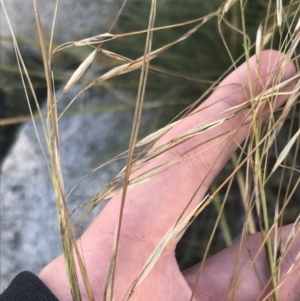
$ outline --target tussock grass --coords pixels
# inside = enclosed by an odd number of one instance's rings
[[[124,208],[127,190],[148,181],[163,172],[200,154],[189,150],[170,161],[146,172],[138,173],[140,169],[165,152],[243,112],[249,106],[252,113],[244,118],[244,124],[251,124],[251,130],[245,142],[233,156],[224,171],[216,180],[210,191],[210,195],[199,203],[187,216],[185,211],[152,253],[140,274],[130,288],[125,300],[130,299],[136,287],[142,282],[164,250],[168,246],[200,216],[187,232],[195,234],[194,224],[205,229],[204,246],[194,248],[196,243],[192,242],[185,252],[194,260],[202,260],[199,275],[207,256],[238,238],[242,241],[249,234],[261,231],[263,238],[261,249],[265,248],[269,267],[272,299],[278,300],[278,289],[280,285],[280,267],[299,229],[299,207],[295,200],[300,194],[299,162],[300,124],[299,107],[299,72],[291,79],[281,82],[280,74],[287,62],[283,61],[278,64],[279,69],[269,86],[256,97],[253,91],[253,83],[249,81],[250,97],[248,103],[232,108],[230,117],[214,116],[214,120],[207,120],[172,140],[153,148],[155,142],[174,127],[180,120],[192,112],[215,88],[223,77],[253,54],[257,54],[257,63],[259,67],[262,50],[272,48],[280,50],[299,67],[298,45],[300,40],[299,1],[254,1],[250,3],[242,0],[214,1],[210,4],[198,4],[194,1],[176,2],[171,10],[153,0],[150,7],[139,7],[141,13],[147,16],[148,24],[144,24],[137,16],[137,28],[132,24],[129,32],[121,30],[121,24],[126,24],[130,8],[135,11],[135,5],[125,1],[108,32],[59,45],[54,47],[55,14],[49,43],[44,38],[42,22],[39,18],[38,8],[34,0],[47,90],[47,116],[42,115],[37,100],[38,116],[43,122],[48,144],[49,161],[48,165],[56,198],[66,265],[71,289],[74,300],[81,300],[81,294],[77,283],[76,260],[79,265],[89,300],[95,300],[90,286],[83,259],[75,243],[75,229],[71,222],[66,200],[61,169],[58,120],[67,114],[71,114],[70,107],[82,93],[95,86],[101,86],[113,90],[121,85],[125,92],[138,88],[131,136],[127,152],[119,156],[127,156],[127,163],[114,180],[98,192],[89,203],[81,205],[86,207],[83,218],[101,202],[117,194],[122,194],[122,202],[106,286],[105,301],[113,300],[115,270]],[[172,91],[175,96],[172,104],[175,118],[152,134],[137,142],[139,124],[143,109],[147,106],[167,106],[163,99],[169,98]],[[56,74],[52,67],[52,61],[59,52],[76,52],[80,48],[85,48],[85,55],[72,75],[66,80],[62,94],[56,98],[54,82]],[[107,70],[102,75],[91,80],[78,94],[63,112],[57,112],[56,105],[73,85],[84,78],[86,70],[93,64],[103,64]],[[25,89],[29,87],[34,96],[35,91],[18,47],[17,41],[13,35],[13,40]],[[282,94],[285,87],[289,86],[293,81],[296,85],[284,106],[276,113],[270,100]],[[241,200],[236,225],[229,218],[234,215],[230,199],[232,191]],[[293,222],[294,226],[287,240],[282,244],[279,228],[288,222]],[[266,123],[256,117],[261,108],[268,106],[271,114]],[[205,225],[201,220],[208,221],[204,210],[212,201],[215,205],[215,213]],[[214,74],[209,66],[211,60],[222,61]],[[232,295],[241,279],[234,279],[228,298]],[[179,263],[183,268],[191,264],[182,254]],[[25,117],[1,120],[2,124],[17,122]],[[216,145],[232,133],[227,133],[215,140]],[[146,99],[147,94],[156,96],[152,102]],[[177,14],[179,6],[188,13]],[[218,236],[221,243],[213,249]],[[38,117],[30,110],[33,121]],[[197,233],[193,238],[197,242]],[[133,173],[139,174],[132,178]]]

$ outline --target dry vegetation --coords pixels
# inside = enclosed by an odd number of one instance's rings
[[[43,116],[39,110],[37,114],[31,111],[31,118],[43,120],[45,135],[48,141],[48,149],[42,150],[49,153],[51,160],[48,164],[56,197],[64,250],[74,300],[80,300],[80,293],[76,284],[75,255],[79,260],[81,272],[85,276],[85,267],[75,243],[75,233],[67,206],[61,170],[58,121],[67,111],[57,113],[56,104],[84,74],[91,64],[103,64],[108,71],[101,76],[92,80],[72,101],[87,90],[98,85],[112,89],[121,87],[126,95],[138,87],[131,137],[127,154],[127,165],[112,182],[107,184],[86,206],[85,215],[102,201],[120,193],[122,197],[121,221],[127,190],[148,180],[179,163],[181,157],[131,179],[130,176],[162,153],[206,130],[215,126],[225,120],[209,121],[158,147],[152,147],[155,142],[187,115],[209,95],[224,76],[254,54],[259,58],[263,50],[273,48],[281,51],[298,66],[298,45],[300,38],[299,1],[291,1],[227,1],[223,3],[199,4],[195,1],[175,1],[171,10],[167,4],[159,4],[153,0],[146,3],[126,1],[108,32],[92,37],[83,37],[81,41],[69,42],[54,48],[53,41],[45,41],[37,5],[35,8],[46,81],[48,110],[47,116]],[[273,299],[278,300],[280,266],[299,229],[299,161],[300,130],[299,77],[298,72],[293,79],[283,82],[275,78],[270,87],[248,101],[252,111],[252,117],[245,122],[251,123],[251,130],[245,142],[233,156],[210,190],[210,196],[203,200],[189,215],[182,217],[174,227],[169,231],[150,257],[140,275],[132,286],[132,292],[147,275],[165,248],[184,230],[190,227],[178,246],[178,260],[181,268],[185,268],[215,252],[252,233],[261,231],[268,260]],[[66,82],[62,95],[55,97],[53,84],[56,74],[52,67],[52,61],[59,52],[76,52],[79,47],[84,47],[85,56],[74,73]],[[169,106],[174,119],[166,125],[141,141],[137,140],[140,117],[144,107],[151,106]],[[296,84],[285,105],[278,112],[273,112],[265,124],[255,117],[260,107],[281,92],[292,80]],[[18,42],[14,38],[14,44],[26,92],[29,86],[38,108],[38,100],[18,47]],[[121,222],[115,240],[115,247],[111,259],[111,269],[108,277],[106,300],[111,300],[110,290],[112,286]],[[285,244],[280,243],[280,226],[291,222],[295,224]],[[136,15],[135,24],[128,25],[130,17],[138,13],[142,16],[148,16],[148,24]],[[87,277],[83,277],[91,301],[93,296]],[[243,108],[237,107],[232,116],[241,112]],[[197,238],[201,232],[201,243]],[[282,62],[281,69],[287,63]],[[272,231],[274,238],[269,238]]]

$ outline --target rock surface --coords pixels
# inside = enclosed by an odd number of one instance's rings
[[[20,130],[16,141],[9,154],[3,162],[1,169],[1,214],[0,235],[1,239],[0,266],[0,292],[4,290],[17,273],[24,270],[29,270],[37,274],[45,264],[62,252],[54,194],[48,170],[32,122],[27,122]],[[84,94],[70,109],[78,112],[74,115],[63,117],[59,123],[61,146],[61,158],[66,194],[70,191],[75,184],[93,169],[126,149],[132,121],[132,107],[125,111],[114,112],[96,113],[101,105],[113,105],[117,100],[105,90],[95,89]],[[118,0],[112,1],[105,0],[101,1],[64,0],[60,1],[55,30],[55,42],[60,43],[80,39],[107,31],[107,22],[114,18],[122,2]],[[82,181],[67,200],[71,210],[92,198],[97,191],[111,180],[124,165],[124,160],[113,163],[92,174]],[[13,27],[17,36],[28,40],[37,41],[36,24],[31,0],[4,1]],[[55,1],[47,1],[37,0],[45,32],[49,33],[52,20]],[[1,59],[5,64],[8,55],[14,56],[12,44],[2,39],[1,48]],[[82,87],[78,85],[71,90],[59,104],[59,110],[62,110]],[[10,33],[2,8],[1,11],[1,37],[9,37]],[[40,121],[36,121],[37,129],[43,148],[47,148]],[[142,122],[145,126],[153,114],[153,111],[147,110]],[[85,228],[96,214],[96,211],[85,224]],[[100,205],[98,211],[102,209]]]
[[[54,42],[58,44],[86,38],[90,36],[97,35],[108,31],[110,23],[117,14],[119,8],[122,3],[122,0],[103,0],[99,1],[95,0],[63,0],[59,2],[54,35]],[[32,0],[3,0],[11,23],[12,28],[16,36],[27,43],[37,43],[38,37],[37,28]],[[56,1],[52,1],[36,0],[44,33],[46,39],[50,36]],[[1,7],[0,29],[1,39],[1,56],[2,62],[6,60],[8,55],[13,51],[11,40],[11,32],[3,8]]]
[[[1,290],[3,290],[17,273],[26,269],[36,273],[53,258],[62,252],[54,194],[48,170],[32,122],[28,122],[21,128],[17,140],[3,164],[1,172],[1,272]],[[132,111],[122,112],[77,114],[73,116],[63,117],[59,124],[61,143],[61,160],[66,194],[72,189],[75,184],[93,169],[127,148],[132,118]],[[91,199],[97,191],[110,181],[124,165],[124,159],[109,165],[90,175],[81,182],[68,199],[70,210]],[[82,107],[85,109],[99,106],[99,102],[106,104],[114,101],[111,95],[98,96],[97,91],[86,93],[83,102],[78,101],[73,109]],[[37,122],[37,131],[41,139],[42,146],[46,149],[46,142],[44,138],[41,122]],[[75,94],[71,92],[59,106],[60,111]],[[144,126],[149,120],[153,113],[147,110],[143,120]],[[98,211],[91,215],[85,227],[103,206],[98,206]]]

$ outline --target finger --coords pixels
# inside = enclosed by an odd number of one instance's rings
[[[248,132],[249,125],[241,126],[246,115],[251,111],[245,109],[241,114],[226,120],[222,124],[200,134],[156,158],[140,172],[144,172],[167,162],[193,148],[191,154],[196,156],[192,159],[186,161],[186,156],[182,156],[182,162],[171,169],[165,171],[147,182],[128,191],[126,197],[116,269],[116,278],[115,282],[120,296],[124,296],[130,286],[141,270],[149,256],[160,240],[175,222],[191,199],[201,182],[202,184],[197,195],[190,206],[189,210],[203,197],[215,175],[219,172],[230,157],[232,153],[245,138]],[[250,58],[248,66],[244,64],[223,80],[216,90],[199,108],[196,112],[181,121],[160,140],[157,145],[163,144],[199,124],[227,117],[233,112],[232,107],[244,104],[250,96],[248,83],[251,82],[254,94],[260,93],[264,87],[274,83],[274,77],[278,77],[279,68],[282,72],[281,80],[291,77],[295,72],[292,62],[283,63],[285,59],[284,55],[274,51],[264,51],[261,58],[262,63],[258,71],[255,65],[256,57]],[[103,297],[104,286],[111,255],[112,246],[120,209],[121,197],[117,196],[112,198],[105,208],[81,238],[79,242],[93,287],[97,288],[99,296]],[[49,286],[66,282],[66,273],[56,273],[56,267],[63,265],[63,257],[59,257],[42,272],[43,281],[50,277]],[[174,267],[173,275],[180,274],[173,255],[174,249],[169,248],[169,253],[165,253],[166,258],[173,258],[173,263],[167,266]],[[285,101],[285,97],[278,97],[276,104],[277,108]],[[163,265],[157,264],[150,273],[156,274],[156,268],[165,270]],[[225,137],[216,141],[214,137]],[[69,295],[68,285],[65,291]]]
[[[225,121],[221,124],[199,134],[191,139],[156,158],[142,170],[146,171],[164,163],[193,148],[190,154],[196,157],[187,161],[184,155],[181,163],[161,173],[142,185],[133,188],[127,192],[122,224],[118,255],[117,274],[122,275],[127,274],[120,281],[127,281],[131,284],[158,243],[176,221],[187,205],[200,184],[202,184],[196,196],[188,209],[189,210],[203,198],[211,182],[220,171],[238,146],[245,138],[249,129],[249,125],[241,126],[246,115],[251,113],[250,108],[240,114]],[[157,145],[169,141],[195,126],[208,120],[212,121],[227,117],[233,112],[232,107],[245,104],[249,98],[249,80],[252,85],[253,93],[258,94],[266,87],[273,84],[281,73],[280,80],[284,80],[293,76],[295,72],[294,65],[290,62],[283,63],[286,59],[284,55],[275,51],[264,51],[261,57],[262,63],[258,71],[256,67],[256,58],[252,57],[247,64],[242,65],[221,82],[219,86],[209,98],[197,109],[196,113],[182,120],[159,141]],[[118,214],[120,210],[121,196],[116,196],[111,200],[81,239],[82,249],[88,248],[90,262],[95,262],[97,254],[102,254],[104,267],[97,272],[104,271],[102,276],[106,275],[107,264],[110,260],[113,238],[118,220]],[[286,97],[281,95],[276,102],[276,107],[282,105]],[[175,248],[175,244],[167,251],[173,254]],[[214,140],[213,137],[224,137]]]
[[[239,301],[262,300],[271,294],[270,275],[265,254],[265,250],[262,246],[262,238],[260,232],[245,239],[240,250],[240,242],[231,246],[206,260],[201,271],[199,278],[196,285],[196,280],[200,265],[196,265],[183,273],[186,280],[192,289],[196,286],[195,293],[196,300],[234,300]],[[278,291],[279,295],[279,300],[292,301],[299,300],[300,292],[299,282],[300,270],[299,247],[300,249],[300,237],[298,232],[298,235],[292,234],[293,238],[293,242],[288,251],[282,254],[283,259],[280,265],[280,270],[279,287]],[[285,242],[291,230],[291,226],[282,227],[281,233],[283,242]]]
[[[157,244],[162,237],[178,218],[201,183],[200,189],[190,208],[202,199],[214,177],[218,174],[238,146],[245,138],[249,129],[249,125],[241,126],[245,118],[251,112],[248,108],[236,116],[225,121],[221,124],[199,134],[191,139],[156,158],[140,172],[144,172],[169,161],[183,154],[181,158],[182,163],[162,173],[140,186],[128,191],[123,218],[122,232],[142,240],[146,237],[150,243]],[[275,81],[287,79],[295,73],[294,65],[290,62],[284,64],[285,56],[275,51],[264,51],[262,55],[260,69],[256,68],[256,58],[252,57],[247,64],[245,63],[223,80],[219,86],[209,98],[192,114],[180,122],[161,139],[156,145],[160,145],[175,138],[194,127],[207,121],[221,120],[233,113],[235,107],[246,103],[250,96],[250,81],[253,95],[260,93],[266,86],[273,85]],[[120,205],[120,195],[111,200],[101,215],[103,227],[107,229],[113,225],[113,230],[117,222]],[[286,96],[279,96],[276,102],[277,108],[285,101]],[[188,160],[189,156],[194,158]]]

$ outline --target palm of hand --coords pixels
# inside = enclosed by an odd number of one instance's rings
[[[258,75],[255,65],[255,57],[250,59],[250,71],[245,63],[226,78],[208,99],[192,114],[184,119],[158,141],[156,145],[161,145],[202,123],[223,120],[220,124],[198,134],[190,139],[159,156],[140,171],[141,173],[180,157],[180,163],[158,175],[149,181],[128,191],[123,217],[114,284],[114,301],[123,301],[130,289],[131,284],[138,276],[148,258],[165,234],[177,220],[188,204],[186,212],[190,212],[204,196],[214,178],[222,169],[233,152],[245,138],[249,130],[249,124],[242,124],[251,112],[246,108],[239,114],[227,119],[234,110],[249,99],[248,84],[250,74],[255,95],[259,93],[277,76],[276,68],[283,59],[283,55],[273,51],[262,52],[260,71]],[[196,267],[182,273],[179,269],[174,255],[177,240],[163,253],[147,276],[136,289],[130,300],[146,301],[159,300],[190,301],[195,284],[197,288],[193,300],[255,300],[259,295],[267,279],[267,271],[263,251],[257,258],[261,278],[256,273],[257,267],[250,269],[245,281],[237,286],[234,295],[230,290],[233,284],[232,278],[238,244],[208,259],[203,268],[199,282],[195,283],[198,271]],[[82,251],[90,282],[97,300],[104,300],[105,285],[115,231],[118,223],[118,214],[120,210],[121,197],[117,196],[112,199],[78,242]],[[56,259],[41,272],[40,277],[61,301],[71,300],[64,263],[62,255]],[[254,253],[258,250],[261,242],[258,234],[251,239],[250,248]],[[241,266],[247,266],[251,261],[251,253],[245,246]],[[284,70],[283,79],[290,78],[295,72],[293,64],[289,63]],[[281,106],[287,98],[283,95],[276,98],[275,108]],[[253,289],[247,290],[247,280]],[[266,110],[262,109],[259,114],[265,114]],[[85,292],[82,288],[83,300]],[[292,86],[285,89],[290,91]]]

